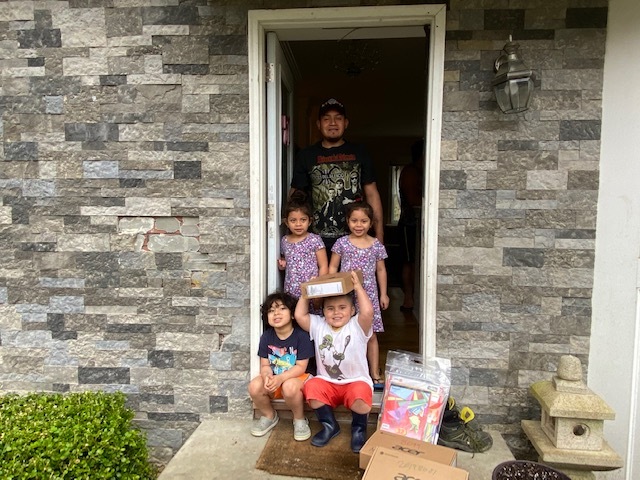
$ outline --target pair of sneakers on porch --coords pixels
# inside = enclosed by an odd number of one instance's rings
[[[273,429],[279,423],[279,417],[276,410],[273,420],[262,415],[259,419],[255,420],[252,426],[251,433],[253,436],[260,437],[265,435]],[[293,419],[294,435],[294,439],[297,441],[304,441],[311,437],[311,432],[308,420],[304,418],[302,419]]]
[[[475,418],[475,414],[469,407],[465,406],[461,408],[457,406],[453,397],[449,397],[445,410],[439,432],[438,444],[451,448],[473,453],[481,453],[490,449],[493,444],[493,440],[491,436],[488,432],[483,431],[482,427]]]

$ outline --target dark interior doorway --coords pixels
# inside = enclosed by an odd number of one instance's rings
[[[399,310],[402,301],[401,282],[401,263],[399,259],[399,240],[396,225],[399,213],[397,201],[397,178],[400,167],[411,162],[411,146],[424,135],[425,125],[428,37],[350,39],[348,34],[338,40],[289,41],[281,42],[296,80],[294,94],[295,118],[293,140],[294,149],[302,148],[319,140],[316,124],[318,106],[327,98],[335,97],[345,104],[350,122],[346,138],[353,142],[364,144],[374,160],[378,185],[383,205],[385,224],[385,244],[389,257],[386,263],[389,280],[390,307],[383,315],[385,324],[392,324],[397,333],[380,336],[382,367],[387,349],[419,350],[419,337],[415,314],[406,315]]]

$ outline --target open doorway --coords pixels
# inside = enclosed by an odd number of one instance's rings
[[[416,297],[422,300],[415,310],[418,348],[426,357],[435,353],[435,299],[439,157],[444,59],[444,5],[387,7],[355,7],[315,9],[249,11],[250,112],[252,263],[252,319],[251,334],[252,348],[256,348],[260,332],[258,307],[268,288],[265,275],[275,263],[268,255],[264,240],[272,243],[274,214],[280,211],[280,204],[269,204],[274,186],[265,180],[273,170],[279,171],[288,160],[280,157],[270,158],[266,148],[269,140],[266,124],[272,120],[280,120],[280,110],[271,113],[266,105],[265,83],[281,71],[278,65],[265,65],[266,38],[268,31],[276,35],[294,74],[293,112],[289,122],[291,129],[288,133],[298,148],[315,141],[317,109],[322,100],[330,96],[338,97],[347,105],[350,122],[348,140],[366,145],[376,164],[378,188],[382,196],[388,233],[384,242],[392,255],[394,238],[392,208],[395,186],[390,180],[394,168],[409,161],[411,144],[418,138],[426,139],[424,197],[420,234],[419,270]],[[335,66],[349,61],[339,57],[347,39],[360,41],[382,58],[388,56],[387,65],[380,65],[380,58],[368,76],[364,70],[354,75]],[[252,364],[252,375],[257,371],[257,361]],[[388,264],[390,271],[395,266],[392,258]],[[282,181],[281,188],[288,183],[290,176]],[[390,308],[398,308],[397,297]],[[391,284],[397,289],[397,275]],[[337,49],[336,57],[328,54]]]
[[[385,332],[378,335],[380,346],[380,365],[384,369],[386,354],[389,349],[420,352],[418,316],[412,311],[400,311],[403,299],[402,282],[403,257],[401,233],[398,227],[398,179],[401,168],[411,162],[411,147],[424,136],[425,127],[429,30],[428,25],[422,36],[417,36],[413,27],[398,27],[393,33],[397,38],[359,38],[367,29],[352,30],[336,40],[301,40],[281,42],[295,78],[294,100],[296,122],[294,128],[293,149],[297,150],[320,140],[316,122],[319,105],[329,97],[335,97],[345,105],[350,123],[344,138],[352,142],[364,145],[374,161],[377,185],[382,200],[385,228],[385,245],[388,255],[386,262],[390,303],[389,308],[382,312]],[[421,216],[417,215],[418,230],[421,231]],[[419,287],[419,279],[414,283]]]

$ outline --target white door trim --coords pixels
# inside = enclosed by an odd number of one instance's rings
[[[251,245],[250,249],[251,277],[250,322],[251,376],[257,375],[259,363],[256,353],[261,332],[260,304],[267,292],[265,245],[267,219],[266,198],[266,128],[265,73],[265,31],[278,31],[280,39],[303,34],[308,40],[312,34],[315,39],[330,38],[355,28],[388,30],[394,27],[420,27],[429,24],[430,40],[429,45],[425,137],[426,141],[425,198],[423,217],[421,264],[427,266],[421,270],[422,300],[418,314],[422,320],[421,348],[424,356],[435,356],[436,293],[437,275],[437,233],[441,132],[445,37],[445,5],[414,5],[406,6],[316,8],[248,11],[249,116],[250,160],[250,209]]]
[[[640,451],[640,436],[637,430],[640,426],[640,352],[640,257],[637,262],[636,273],[636,298],[635,332],[633,346],[631,374],[631,388],[629,412],[629,435],[626,453],[626,479],[631,479],[636,478],[638,467],[636,452]]]

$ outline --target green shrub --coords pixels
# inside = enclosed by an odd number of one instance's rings
[[[149,463],[145,434],[132,427],[133,412],[125,406],[126,396],[121,393],[87,392],[63,395],[42,393],[23,396],[12,394],[0,398],[0,479],[71,479],[152,479],[156,477],[153,466]]]

